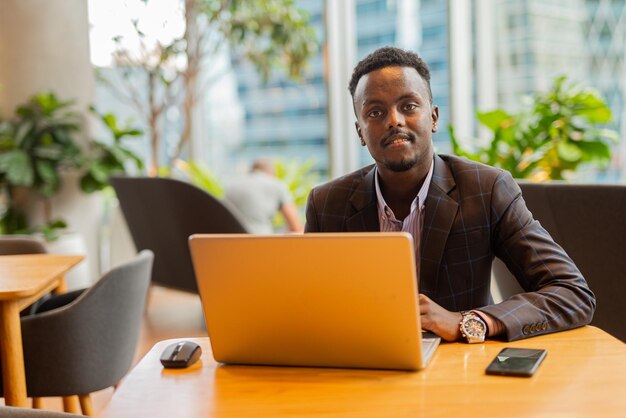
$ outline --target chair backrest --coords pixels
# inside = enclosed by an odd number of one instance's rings
[[[565,250],[579,268],[597,298],[597,307],[592,323],[626,342],[626,304],[623,300],[626,296],[626,185],[578,184],[555,182],[538,184],[534,183],[520,182],[524,200],[534,216],[551,235]],[[495,275],[504,275],[494,269]]]
[[[64,396],[89,393],[115,385],[128,372],[134,357],[142,320],[153,258],[153,253],[146,249],[129,262],[114,268],[72,302],[59,308],[22,318],[22,330],[27,387],[29,396]]]
[[[204,191],[190,184],[177,180],[162,178],[148,178],[112,177],[111,182],[116,192],[134,242],[138,250],[149,249],[154,252],[155,258],[152,281],[164,286],[197,293],[197,288],[188,245],[188,237],[195,233],[243,233],[247,232],[242,224],[225,204]]]
[[[1,236],[0,239],[0,255],[9,255],[32,254],[37,254],[46,253],[47,251],[43,243],[35,238],[5,236]]]

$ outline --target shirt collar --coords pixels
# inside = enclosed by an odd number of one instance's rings
[[[428,172],[426,177],[416,197],[411,204],[411,213],[418,208],[418,202],[420,211],[423,208],[425,200],[428,194],[429,189],[433,174],[434,166],[434,158],[433,158]],[[386,203],[380,189],[379,182],[378,169],[376,165],[375,170],[375,187],[379,212],[389,212],[393,213]]]

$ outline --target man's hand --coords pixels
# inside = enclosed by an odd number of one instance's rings
[[[428,330],[438,335],[443,339],[447,341],[454,341],[459,340],[462,336],[459,327],[462,316],[459,312],[452,312],[445,309],[423,294],[419,294],[420,317],[422,329]]]

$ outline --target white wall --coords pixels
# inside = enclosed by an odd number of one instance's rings
[[[75,99],[77,109],[84,111],[93,100],[94,90],[94,76],[89,57],[89,29],[86,0],[0,0],[0,115],[6,117],[12,114],[15,106],[26,101],[32,95],[43,90],[53,90],[61,99]],[[98,253],[98,230],[101,219],[102,203],[99,195],[86,196],[78,190],[75,175],[67,178],[62,192],[53,202],[53,215],[69,221],[71,229],[84,234],[88,252],[89,271],[93,279],[97,277]],[[30,209],[38,215],[41,211],[33,203]],[[85,126],[81,140],[85,141],[89,127]]]

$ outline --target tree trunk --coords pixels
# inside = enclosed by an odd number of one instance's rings
[[[160,135],[159,124],[160,112],[155,102],[156,100],[156,75],[154,71],[150,71],[148,74],[148,98],[149,102],[148,107],[149,111],[148,120],[150,133],[151,153],[151,161],[148,170],[148,174],[150,177],[154,177],[158,176],[159,157]]]
[[[200,67],[203,56],[203,47],[197,21],[198,16],[197,5],[197,0],[186,0],[185,5],[185,14],[186,26],[184,37],[186,44],[187,67],[183,74],[183,90],[184,94],[183,107],[183,128],[179,142],[174,153],[171,158],[170,165],[180,157],[185,146],[189,144],[192,134],[194,118],[194,110],[201,92],[197,92],[197,78],[200,71]]]

